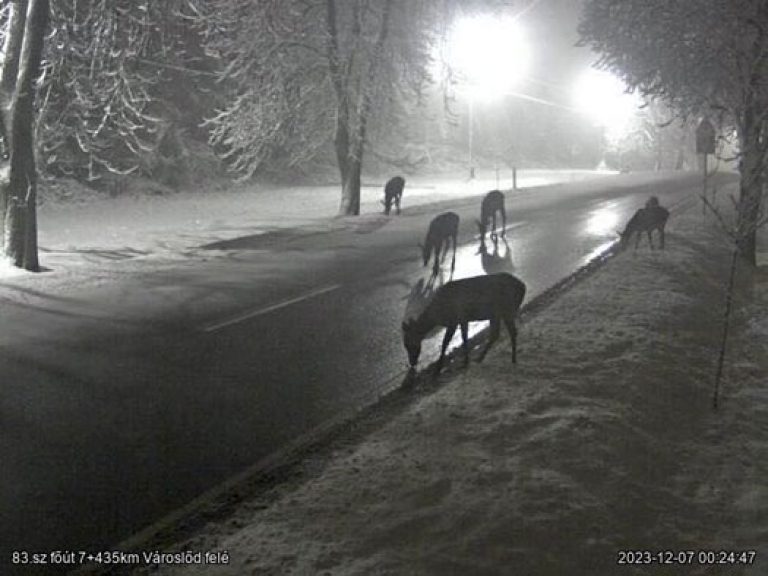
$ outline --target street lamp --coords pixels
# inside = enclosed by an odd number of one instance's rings
[[[638,107],[642,102],[637,94],[627,92],[627,88],[623,81],[609,72],[593,69],[589,69],[579,78],[574,87],[573,99],[576,107],[588,116],[598,125],[606,128],[606,135],[609,140],[617,140],[626,133],[637,114]]]
[[[458,74],[467,96],[468,106],[468,148],[470,179],[475,177],[473,153],[474,138],[473,131],[475,100],[491,101],[506,94],[525,73],[528,66],[529,54],[527,44],[517,21],[508,17],[497,17],[490,15],[475,15],[457,20],[450,34],[447,45],[447,62]]]
[[[600,147],[600,167],[606,164],[605,154],[606,150],[606,144],[616,144],[628,133],[636,116],[642,99],[636,94],[628,92],[626,85],[621,79],[608,72],[591,68],[582,74],[574,86],[573,97],[575,107],[592,119],[596,126],[600,127],[602,133]]]

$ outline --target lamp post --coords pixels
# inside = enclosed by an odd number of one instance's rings
[[[458,70],[463,78],[463,84],[467,91],[468,105],[468,157],[469,179],[475,178],[474,151],[474,107],[476,98],[488,101],[506,94],[512,85],[525,74],[528,62],[528,48],[516,18],[484,14],[479,14],[458,19],[455,23],[448,39],[447,60],[454,69]]]

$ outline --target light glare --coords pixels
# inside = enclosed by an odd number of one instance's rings
[[[449,38],[447,54],[449,64],[462,75],[468,90],[473,97],[492,98],[505,94],[526,72],[529,58],[528,49],[523,35],[517,23],[511,19],[484,15],[464,18],[457,21]]]
[[[626,93],[626,86],[619,78],[605,71],[590,69],[579,78],[574,91],[575,106],[592,118],[594,122],[607,128],[609,139],[619,137],[625,133],[636,115],[640,100],[636,94]]]

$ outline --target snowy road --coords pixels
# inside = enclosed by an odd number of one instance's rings
[[[665,206],[688,201],[698,189],[698,178],[689,175],[670,182],[635,176],[520,191],[507,197],[508,233],[498,252],[479,255],[474,223],[479,200],[460,199],[406,209],[400,217],[369,216],[335,221],[332,226],[283,230],[209,243],[187,259],[109,284],[88,283],[77,298],[42,296],[27,289],[23,305],[3,307],[3,323],[20,329],[0,335],[0,359],[4,366],[0,451],[5,480],[0,487],[1,552],[6,560],[12,551],[104,550],[333,417],[370,402],[402,382],[407,366],[399,335],[400,321],[426,275],[416,248],[433,214],[451,208],[463,217],[455,278],[506,268],[527,282],[529,299],[586,262],[615,238],[615,232],[650,194],[657,194]],[[422,365],[434,359],[434,344],[423,353]]]

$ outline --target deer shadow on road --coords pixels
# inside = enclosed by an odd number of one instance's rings
[[[484,236],[480,236],[480,246],[477,252],[481,257],[482,268],[488,275],[506,272],[507,273],[513,273],[515,269],[511,256],[511,251],[508,243],[506,237],[502,237],[503,247],[503,252],[500,248],[499,236],[491,233],[490,237],[493,249],[489,251],[488,246],[485,240]]]

